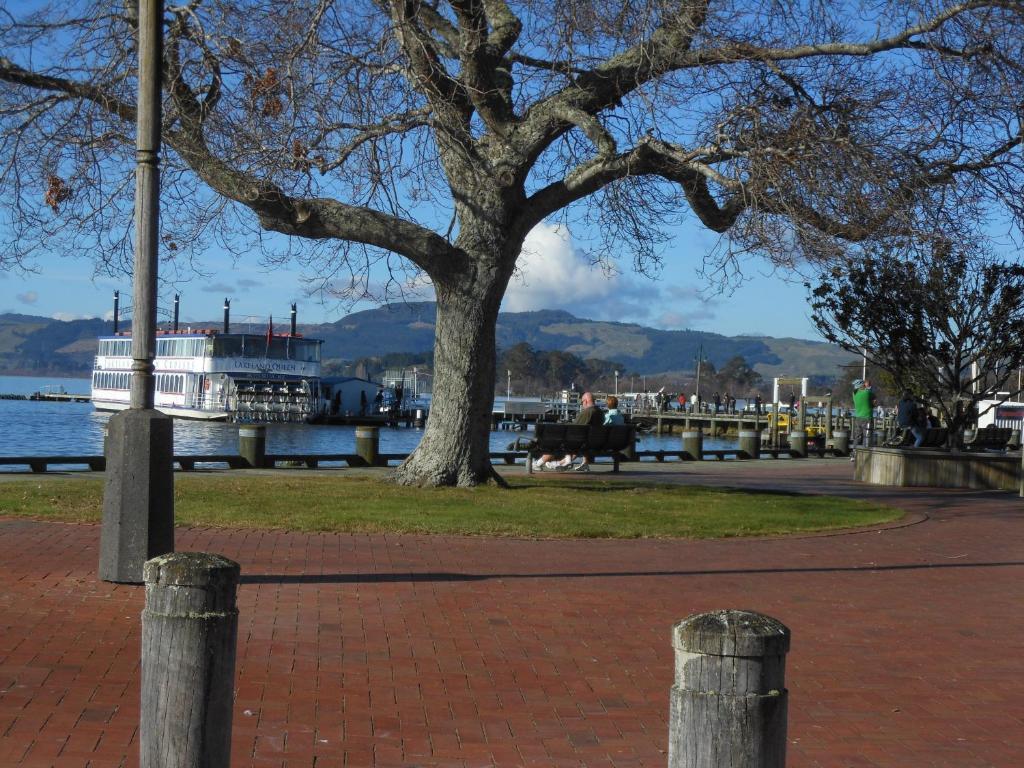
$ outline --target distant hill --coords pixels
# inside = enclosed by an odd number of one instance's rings
[[[564,350],[585,358],[597,358],[619,362],[632,373],[650,375],[670,371],[692,371],[701,344],[707,357],[717,368],[738,354],[766,378],[777,375],[835,377],[852,356],[834,345],[801,339],[744,336],[730,337],[702,331],[654,329],[635,324],[586,320],[559,310],[499,314],[497,333],[498,348],[506,348],[524,341],[539,350]],[[99,319],[66,321],[16,314],[1,314],[0,319],[0,373],[47,375],[89,375],[95,354],[97,336],[111,332],[110,323]],[[432,302],[385,305],[379,308],[352,313],[334,323],[298,326],[303,335],[324,339],[324,359],[351,360],[394,352],[425,352],[433,348],[436,307]],[[219,327],[220,322],[207,322],[204,327]]]

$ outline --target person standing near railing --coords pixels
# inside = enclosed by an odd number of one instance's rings
[[[875,395],[868,380],[857,379],[853,382],[854,390],[853,396],[854,412],[854,428],[855,438],[854,445],[860,445],[864,447],[870,447],[875,403]],[[851,453],[851,461],[855,460],[855,454]]]

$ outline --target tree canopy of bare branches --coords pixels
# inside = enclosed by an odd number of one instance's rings
[[[594,259],[627,258],[640,270],[657,272],[666,227],[690,216],[723,237],[722,267],[753,251],[781,264],[829,264],[874,247],[937,234],[950,241],[977,236],[994,209],[1015,227],[1021,223],[1024,8],[1018,0],[521,0],[299,0],[290,3],[193,0],[166,9],[163,229],[166,268],[186,266],[213,242],[242,251],[264,245],[266,258],[294,257],[343,293],[361,296],[373,264],[429,275],[438,301],[435,402],[421,446],[397,472],[403,482],[471,485],[494,477],[487,460],[487,418],[494,389],[494,327],[499,306],[527,232],[556,216],[590,237]],[[91,249],[102,263],[123,264],[130,209],[136,3],[62,3],[28,12],[0,9],[0,169],[8,238],[0,263],[26,265],[39,247],[74,252]]]

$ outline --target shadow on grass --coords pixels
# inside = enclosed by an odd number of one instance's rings
[[[601,484],[583,481],[571,481],[561,482],[557,485],[551,485],[541,482],[536,482],[525,484],[510,484],[506,490],[513,491],[561,489],[598,493],[612,493],[666,491],[681,493],[711,493],[729,495],[796,497],[814,497],[818,495],[789,490],[765,488],[746,488],[730,486],[686,485],[667,483],[636,483],[628,481],[601,480]]]

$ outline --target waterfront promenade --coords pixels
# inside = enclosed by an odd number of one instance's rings
[[[774,539],[587,541],[353,535],[178,529],[178,549],[215,551],[241,562],[239,645],[232,767],[329,768],[336,766],[536,766],[593,768],[666,766],[668,689],[672,678],[671,623],[692,613],[726,607],[753,609],[781,619],[794,633],[786,675],[790,693],[789,766],[956,766],[1016,766],[1024,752],[1024,500],[1009,493],[867,487],[854,482],[847,460],[623,464],[625,477],[856,496],[892,503],[908,512],[900,523],[865,532]],[[98,527],[0,519],[0,762],[5,766],[137,766],[141,588],[105,584],[96,579]]]

